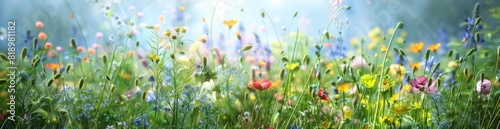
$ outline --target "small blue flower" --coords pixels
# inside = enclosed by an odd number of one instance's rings
[[[146,101],[148,102],[152,102],[156,100],[156,97],[154,92],[150,90],[150,92],[149,90],[146,97]]]
[[[430,59],[426,60],[425,58],[422,58],[422,64],[424,64],[420,67],[424,68],[426,69],[424,70],[430,72],[433,68],[436,63],[436,61],[434,57],[435,56],[432,56],[428,58]]]
[[[290,125],[289,129],[300,129],[300,128],[297,124],[297,126]]]

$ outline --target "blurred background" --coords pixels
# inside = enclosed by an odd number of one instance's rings
[[[337,20],[343,20],[345,24],[341,25],[344,39],[366,37],[372,28],[379,27],[385,34],[387,29],[394,27],[399,20],[405,23],[405,30],[408,34],[406,40],[410,42],[422,41],[426,43],[434,43],[438,42],[445,43],[451,40],[460,40],[465,28],[460,25],[467,17],[471,17],[474,4],[478,2],[481,4],[480,13],[484,21],[486,30],[497,32],[500,15],[500,1],[496,0],[356,0],[331,1],[327,0],[308,1],[304,0],[233,0],[209,0],[50,0],[46,1],[34,0],[0,0],[0,43],[1,51],[5,53],[7,44],[5,31],[9,20],[16,21],[17,46],[18,50],[24,45],[30,45],[32,37],[36,37],[39,32],[50,34],[48,41],[67,48],[70,38],[75,38],[79,44],[85,42],[90,44],[103,42],[98,40],[95,35],[101,31],[105,40],[114,40],[118,42],[123,42],[127,33],[132,33],[137,41],[144,42],[151,32],[140,26],[151,25],[161,25],[163,30],[177,26],[184,26],[188,28],[188,33],[186,39],[195,40],[200,36],[209,33],[208,29],[212,26],[214,35],[226,34],[229,29],[222,24],[222,20],[235,19],[239,21],[230,33],[243,29],[247,31],[263,34],[266,30],[270,41],[276,40],[275,30],[281,39],[285,33],[283,29],[294,31],[298,29],[308,35],[314,37],[321,35],[335,9],[344,5],[351,5],[351,10],[341,12]],[[34,23],[38,21],[43,22],[45,27],[37,30]],[[262,8],[267,12],[266,18],[262,19],[260,14]],[[298,16],[292,19],[294,12],[298,12]],[[335,30],[335,26],[330,26],[329,31]],[[498,34],[493,33],[493,37],[498,39]],[[318,42],[316,37],[312,42]]]

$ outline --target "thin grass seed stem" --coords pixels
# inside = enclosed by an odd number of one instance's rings
[[[79,22],[78,18],[74,17],[75,20],[80,31],[80,33],[82,33],[83,40],[84,42],[85,48],[88,48],[87,42],[83,32],[83,30],[80,23]],[[68,0],[64,0],[64,1],[72,14],[74,14],[74,12],[71,7],[67,1]],[[90,69],[94,69],[92,63],[90,63]],[[94,80],[94,76],[91,76],[92,80]],[[90,57],[90,55],[88,52],[87,55],[88,56]],[[76,50],[76,46],[72,46],[75,48]],[[83,70],[82,73],[84,74]]]
[[[400,28],[396,27],[394,30],[388,45],[387,50],[385,53],[382,64],[381,74],[379,75],[384,75],[385,70],[384,69],[386,61],[388,54],[389,51],[392,45],[394,37],[395,37],[396,33]],[[382,76],[379,80],[378,88],[377,93],[377,99],[380,99],[380,92],[383,79]],[[375,115],[376,118],[378,116],[377,112],[378,114],[378,106],[376,106]],[[375,118],[373,122],[374,124],[375,122]]]

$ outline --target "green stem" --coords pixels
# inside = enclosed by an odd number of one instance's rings
[[[382,61],[382,65],[381,74],[379,75],[384,75],[385,69],[385,65],[389,50],[390,50],[396,33],[398,30],[403,28],[403,23],[401,22],[399,22],[394,30],[388,45],[387,50],[384,55],[384,57]],[[380,77],[377,92],[377,100],[380,100],[380,96],[381,88],[383,80],[383,77]],[[377,105],[375,112],[375,116],[373,117],[377,118],[378,116],[379,105],[378,107]],[[375,123],[376,118],[375,120],[374,118],[373,123]]]

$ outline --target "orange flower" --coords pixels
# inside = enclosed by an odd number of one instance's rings
[[[430,50],[435,52],[440,48],[441,44],[439,43],[435,43],[437,44],[432,44],[427,48]]]
[[[159,15],[158,18],[159,21],[162,22],[165,20],[165,16],[163,15]]]
[[[418,42],[420,43],[411,44],[409,48],[409,51],[412,52],[418,53],[421,52],[422,48],[423,48],[424,44],[423,42]]]
[[[410,68],[413,68],[411,69],[415,68],[417,70],[421,67],[422,63],[420,62],[418,63],[414,63],[410,64]]]
[[[47,42],[44,46],[45,49],[47,50],[52,48],[53,46],[54,45],[50,42]]]
[[[223,24],[227,26],[231,29],[235,24],[237,24],[238,21],[234,19],[229,19],[231,20],[225,20],[224,19]]]
[[[262,68],[266,63],[267,62],[261,61],[256,62],[258,63],[259,68]]]
[[[89,60],[89,58],[87,57],[85,57],[81,60],[84,62],[88,62]]]
[[[266,80],[261,80],[257,81],[256,79],[252,79],[254,80],[248,84],[249,87],[255,90],[265,90],[271,87],[271,82],[269,80],[265,79]]]
[[[45,40],[47,38],[47,34],[44,32],[40,32],[38,35],[38,39],[43,40]]]
[[[88,48],[87,52],[89,55],[93,55],[95,53],[95,49],[91,48]]]
[[[51,70],[55,71],[60,69],[62,65],[63,64],[49,63],[47,64],[45,64],[45,68],[51,69]]]

